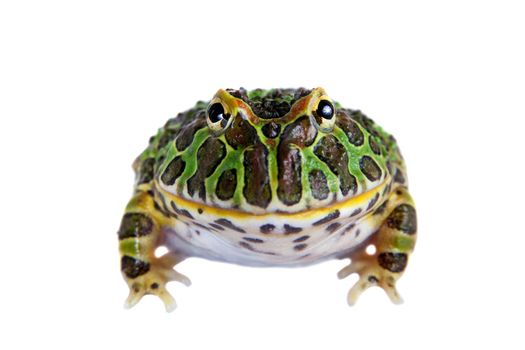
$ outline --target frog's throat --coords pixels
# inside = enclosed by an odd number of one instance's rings
[[[266,217],[270,218],[277,216],[285,217],[291,220],[307,220],[313,217],[323,217],[337,210],[343,213],[353,212],[360,208],[359,215],[355,218],[363,216],[377,207],[382,202],[381,198],[386,196],[389,191],[389,187],[390,181],[386,181],[371,189],[358,195],[342,201],[337,202],[333,202],[333,204],[318,208],[312,208],[297,212],[287,212],[281,211],[277,212],[255,213],[229,208],[225,208],[209,206],[202,203],[192,201],[162,190],[158,187],[162,193],[162,195],[166,200],[174,202],[178,208],[188,210],[191,212],[202,212],[219,217],[227,217],[241,219],[247,219],[255,217],[262,219]]]

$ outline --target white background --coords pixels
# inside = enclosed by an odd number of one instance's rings
[[[2,1],[0,7],[0,65],[1,221],[0,348],[134,349],[145,348],[206,349],[363,348],[414,349],[491,347],[523,349],[524,279],[523,121],[525,117],[524,12],[517,1],[383,1],[280,1],[178,1]],[[121,308],[128,289],[120,276],[116,231],[134,182],[130,164],[165,120],[192,106],[197,99],[210,99],[219,87],[322,87],[344,106],[361,109],[398,138],[408,165],[410,185],[419,213],[419,241],[409,267],[398,285],[406,303],[394,307],[380,289],[369,289],[352,309],[346,305],[346,294],[356,277],[338,281],[335,274],[347,261],[334,261],[303,269],[256,269],[189,259],[178,267],[194,281],[190,289],[175,283],[169,285],[180,307],[172,314],[166,314],[159,300],[149,296],[130,312]]]

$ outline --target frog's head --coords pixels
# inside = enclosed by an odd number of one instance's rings
[[[344,200],[369,190],[384,182],[388,174],[384,157],[385,151],[381,138],[371,134],[367,123],[371,121],[359,112],[343,109],[329,97],[322,88],[309,90],[301,89],[245,90],[219,90],[207,105],[203,105],[182,128],[161,170],[160,182],[164,189],[180,197],[210,205],[255,212],[281,211],[294,212],[325,206],[332,202]]]

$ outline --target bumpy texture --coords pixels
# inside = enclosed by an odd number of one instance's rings
[[[172,268],[187,257],[197,257],[252,266],[303,266],[334,258],[350,258],[352,263],[338,272],[341,279],[352,273],[358,273],[360,278],[348,294],[348,303],[353,304],[364,289],[374,285],[382,287],[394,303],[401,300],[394,285],[405,269],[417,237],[417,221],[415,208],[407,188],[406,170],[395,139],[360,111],[343,108],[329,98],[323,89],[280,89],[247,91],[242,89],[221,90],[208,102],[199,102],[192,108],[171,119],[150,139],[148,147],[135,161],[136,182],[134,195],[127,205],[118,234],[121,257],[121,270],[130,290],[126,306],[134,306],[145,293],[160,296],[169,311],[175,307],[175,302],[166,289],[166,282],[177,281],[189,285],[189,279]],[[159,246],[166,246],[169,252],[159,257],[155,253]],[[366,251],[367,245],[374,245],[377,252],[370,254]]]

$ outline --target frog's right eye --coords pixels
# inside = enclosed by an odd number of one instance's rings
[[[216,102],[211,104],[208,108],[207,113],[207,122],[209,126],[213,131],[218,132],[225,130],[228,126],[231,119],[231,114],[226,112],[223,104],[219,102]]]

